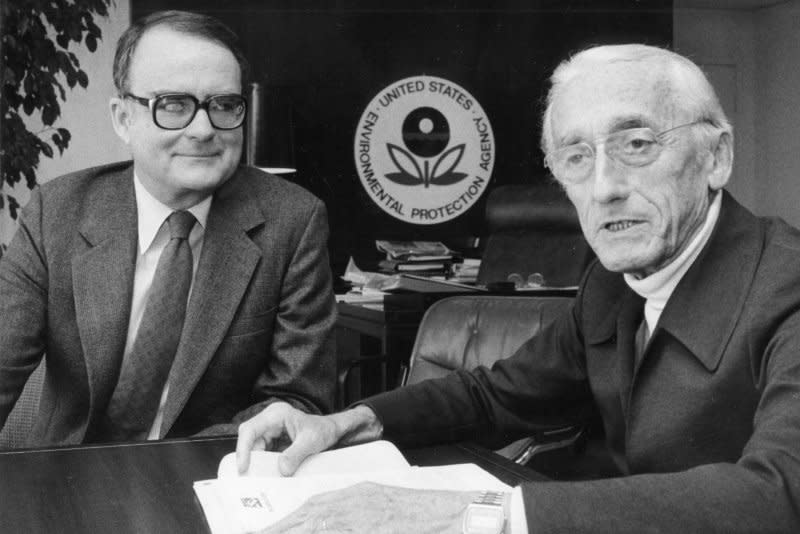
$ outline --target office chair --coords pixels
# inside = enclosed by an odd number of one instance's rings
[[[489,367],[497,360],[511,356],[525,341],[539,332],[558,315],[566,311],[573,297],[497,296],[469,295],[445,298],[434,303],[427,311],[421,321],[409,363],[409,367],[404,384],[411,384],[430,378],[441,377],[458,368],[470,369],[482,365]],[[582,435],[583,427],[574,425],[541,432],[537,435],[516,441],[496,452],[521,464],[525,464],[540,453],[574,445]]]
[[[507,185],[495,188],[490,192],[486,206],[486,222],[488,233],[477,278],[477,284],[486,285],[491,283],[513,281],[516,285],[537,282],[541,285],[556,287],[577,286],[585,268],[594,256],[582,233],[574,207],[559,186]]]

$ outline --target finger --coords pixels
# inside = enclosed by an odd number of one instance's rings
[[[243,423],[239,428],[236,449],[237,470],[240,475],[246,473],[250,463],[250,453],[256,442],[260,437],[256,435],[256,431],[253,427]]]
[[[241,424],[239,428],[236,448],[237,464],[240,474],[247,471],[250,460],[250,451],[257,448],[262,450],[268,448],[273,440],[284,433],[287,414],[286,408],[290,405],[281,402],[277,402],[272,404],[255,416]]]
[[[280,471],[283,476],[290,476],[294,474],[301,463],[310,456],[327,449],[319,440],[313,439],[309,433],[303,433],[298,435],[291,445],[282,452],[278,459],[278,466]]]
[[[237,466],[240,474],[246,472],[250,462],[250,452],[253,450],[265,450],[272,438],[262,431],[263,426],[251,420],[240,425],[239,428],[236,448]]]

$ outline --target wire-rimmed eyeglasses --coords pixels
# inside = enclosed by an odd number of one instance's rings
[[[210,96],[202,102],[192,95],[183,93],[173,93],[157,95],[152,98],[140,97],[127,92],[124,96],[150,108],[153,121],[160,128],[167,130],[178,130],[187,127],[193,120],[199,108],[205,110],[212,126],[220,130],[231,130],[240,127],[245,120],[247,106],[245,98],[238,94],[223,94]]]
[[[545,166],[550,169],[554,176],[560,181],[574,184],[583,182],[592,174],[595,164],[595,148],[603,144],[606,156],[628,167],[642,167],[654,162],[660,155],[665,145],[666,136],[675,130],[705,122],[707,120],[699,120],[679,125],[657,133],[648,127],[627,129],[615,132],[605,137],[596,139],[593,147],[590,143],[584,142],[575,143],[550,152],[545,156]]]

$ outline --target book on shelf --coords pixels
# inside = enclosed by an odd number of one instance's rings
[[[220,461],[217,478],[194,482],[194,489],[205,515],[212,534],[237,534],[260,531],[275,523],[298,508],[309,498],[316,494],[345,488],[361,482],[371,482],[408,488],[471,491],[491,490],[509,492],[511,488],[486,471],[473,464],[462,464],[428,467],[411,466],[396,447],[388,441],[377,441],[369,443],[322,452],[308,458],[291,478],[281,476],[277,466],[278,452],[252,451],[249,470],[241,477],[237,471],[235,453],[228,454]]]
[[[452,260],[457,254],[441,242],[425,241],[398,241],[376,240],[376,246],[378,250],[385,253],[387,260],[418,261],[437,261]]]

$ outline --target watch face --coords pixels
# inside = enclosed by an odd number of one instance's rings
[[[464,534],[500,534],[503,532],[505,521],[504,513],[501,507],[481,505],[470,505],[467,510],[464,522],[464,526],[463,530]]]
[[[505,516],[503,504],[505,499],[505,494],[501,492],[484,491],[467,508],[464,518],[462,530],[464,534],[500,534],[504,532],[505,522]]]

